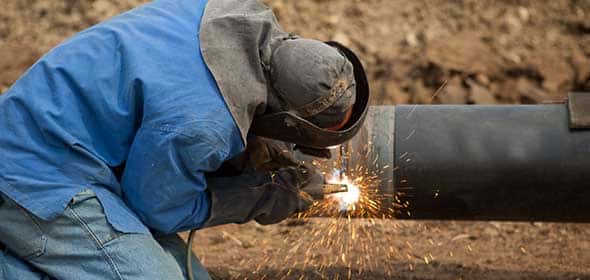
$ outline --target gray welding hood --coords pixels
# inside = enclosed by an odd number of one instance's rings
[[[201,25],[200,34],[201,52],[240,131],[245,144],[249,133],[259,136],[296,144],[309,150],[325,148],[338,145],[352,138],[358,131],[362,125],[368,109],[369,89],[365,72],[360,61],[352,51],[337,42],[321,42],[301,38],[283,31],[271,9],[255,0],[215,0],[208,3]],[[333,126],[329,117],[339,120],[351,109],[352,114],[348,122],[340,129],[335,131],[324,128]]]

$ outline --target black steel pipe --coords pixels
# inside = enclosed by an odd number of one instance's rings
[[[564,105],[473,106],[469,105],[405,105],[401,106],[380,106],[372,107],[363,130],[348,145],[352,152],[350,160],[352,166],[360,164],[372,170],[381,177],[380,191],[384,196],[383,207],[388,208],[394,203],[393,194],[405,205],[395,213],[395,217],[403,219],[505,220],[531,221],[590,222],[590,130],[571,130],[568,125],[568,108]]]

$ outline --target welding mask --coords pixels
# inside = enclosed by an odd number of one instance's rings
[[[296,144],[296,148],[307,154],[322,157],[330,157],[326,148],[344,143],[355,135],[363,124],[368,108],[369,88],[366,76],[361,62],[351,50],[336,42],[325,43],[313,40],[299,39],[291,39],[280,44],[273,53],[269,71],[272,92],[269,98],[269,108],[273,110],[255,118],[250,131],[256,135]]]
[[[368,108],[369,90],[364,70],[359,60],[352,51],[337,43],[302,39],[282,30],[271,9],[256,0],[218,0],[208,2],[201,24],[199,35],[201,53],[246,144],[250,134],[296,144],[303,152],[326,156],[325,148],[341,144],[354,136],[362,124]],[[346,123],[341,124],[343,117]]]

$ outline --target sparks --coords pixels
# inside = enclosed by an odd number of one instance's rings
[[[361,194],[360,188],[345,175],[347,174],[342,174],[336,170],[333,174],[338,174],[341,176],[334,176],[328,180],[329,183],[338,184],[345,184],[348,188],[347,192],[333,194],[329,196],[329,199],[336,201],[339,205],[341,211],[348,211],[353,210],[355,204],[359,202]]]
[[[318,267],[317,275],[324,279],[342,279],[353,279],[356,274],[361,275],[365,272],[375,269],[377,265],[376,261],[372,258],[373,254],[383,254],[393,258],[410,249],[386,251],[387,247],[375,246],[374,232],[371,228],[380,226],[381,220],[393,217],[397,207],[403,204],[403,200],[397,197],[391,197],[380,194],[378,186],[380,185],[379,176],[379,168],[369,169],[363,166],[346,164],[351,162],[345,160],[336,162],[315,160],[311,163],[326,176],[326,182],[332,184],[342,184],[347,186],[348,192],[327,195],[324,200],[316,201],[307,212],[297,214],[296,219],[306,220],[311,217],[329,217],[336,218],[314,222],[313,226],[307,228],[308,233],[289,240],[292,244],[285,259],[304,271],[309,267]],[[348,275],[335,274],[328,269],[332,267],[348,267]],[[293,271],[285,269],[280,270],[279,274],[291,279]],[[382,205],[383,201],[396,199],[397,203]],[[347,159],[355,152],[349,149],[343,158]],[[386,269],[386,274],[393,274],[392,270]],[[354,218],[367,219],[360,221]],[[274,252],[269,254],[274,255],[279,253]]]

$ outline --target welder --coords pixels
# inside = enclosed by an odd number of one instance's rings
[[[142,6],[85,30],[47,53],[24,74],[0,99],[0,247],[0,279],[184,279],[188,277],[184,263],[185,243],[177,236],[178,232],[230,223],[243,223],[254,220],[261,224],[277,223],[308,207],[311,202],[305,191],[323,183],[323,178],[308,166],[293,159],[291,154],[294,149],[318,156],[328,156],[326,148],[347,141],[359,130],[367,111],[368,89],[362,67],[354,54],[341,44],[306,39],[284,32],[270,9],[254,0],[160,0]],[[206,270],[194,259],[194,279],[210,279]]]

